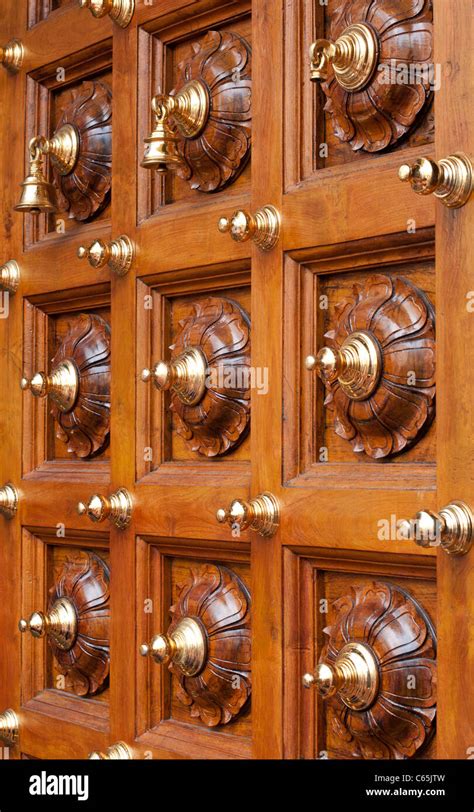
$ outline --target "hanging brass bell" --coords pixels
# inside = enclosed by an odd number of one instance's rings
[[[144,157],[141,163],[142,168],[155,169],[159,174],[163,174],[170,170],[175,170],[183,165],[183,160],[178,150],[178,144],[179,138],[173,131],[168,123],[169,109],[164,100],[166,97],[156,96],[152,102],[152,108],[155,115],[155,126],[153,131],[150,136],[144,139],[145,147],[145,152]]]
[[[30,143],[30,161],[29,174],[21,184],[22,191],[20,202],[14,207],[16,211],[27,212],[33,214],[45,213],[50,214],[58,211],[55,189],[45,178],[42,167],[42,152],[37,143],[35,138]]]

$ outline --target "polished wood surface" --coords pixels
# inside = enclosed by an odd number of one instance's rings
[[[10,706],[21,714],[20,744],[9,758],[81,758],[124,740],[139,758],[360,758],[363,752],[379,757],[465,758],[472,737],[472,555],[456,560],[433,548],[423,549],[397,536],[397,521],[414,516],[422,508],[436,510],[454,499],[473,500],[470,361],[472,317],[466,303],[470,291],[472,204],[452,212],[430,197],[416,195],[397,178],[398,167],[423,155],[437,158],[462,150],[472,155],[470,3],[459,0],[454,18],[449,0],[370,4],[376,25],[399,26],[407,58],[431,62],[431,34],[442,75],[441,89],[395,87],[385,96],[390,111],[379,133],[380,115],[368,101],[339,113],[337,129],[323,89],[310,82],[308,48],[317,36],[330,38],[347,22],[342,1],[285,0],[277,9],[273,0],[176,0],[138,6],[127,30],[82,11],[75,2],[2,2],[1,42],[18,36],[25,45],[25,67],[13,77],[0,69],[4,113],[0,136],[0,173],[3,189],[0,261],[17,260],[22,281],[0,326],[0,482],[13,482],[21,492],[17,516],[1,521],[0,570],[0,710]],[[302,687],[302,676],[319,662],[327,629],[337,623],[337,601],[362,592],[372,582],[381,583],[399,609],[403,589],[409,616],[424,627],[429,645],[437,632],[438,691],[435,731],[432,695],[418,718],[419,739],[409,742],[403,723],[379,749],[370,732],[359,750],[335,721],[335,709]],[[381,328],[385,335],[402,330],[425,407],[421,421],[404,404],[390,415],[389,442],[366,446],[390,448],[388,455],[355,453],[349,441],[334,432],[334,415],[324,403],[324,387],[303,366],[337,324],[342,301],[363,300],[373,278],[383,279],[393,302],[402,288],[426,308],[419,330],[403,295]],[[251,122],[246,112],[237,146],[229,141],[228,106],[224,130],[214,131],[216,154],[193,178],[162,177],[141,167],[143,140],[150,132],[152,95],[180,86],[185,65],[200,63],[194,44],[206,42],[234,40],[223,65],[224,73],[252,47]],[[27,167],[27,141],[38,130],[51,137],[67,107],[88,88],[110,87],[113,107],[111,196],[107,190],[107,170],[99,183],[105,206],[92,196],[79,210],[86,215],[31,218],[12,211]],[[103,691],[81,693],[56,682],[59,668],[47,646],[17,631],[18,618],[46,606],[67,558],[100,557],[110,569],[110,671]],[[110,443],[102,432],[82,456],[57,438],[46,400],[24,396],[18,386],[22,374],[48,367],[78,318],[107,325],[87,337],[110,335]],[[139,378],[142,369],[183,349],[188,333],[222,313],[216,334],[233,362],[266,374],[268,391],[238,392],[238,416],[227,393],[207,426],[204,444],[179,434],[190,414],[169,415],[169,394],[152,391]],[[176,674],[139,656],[139,644],[170,625],[170,610],[217,573],[223,573],[216,590],[203,587],[212,617],[231,629],[218,659],[241,647],[236,694],[214,682],[219,700],[210,706],[204,681],[191,691]],[[280,502],[281,520],[277,535],[267,540],[247,530],[239,534],[216,522],[217,507],[269,490]],[[217,231],[218,218],[240,208],[252,211],[270,203],[282,213],[282,235],[275,249],[264,253],[250,241],[237,243]],[[83,523],[75,507],[94,492],[109,495],[124,486],[133,498],[132,522],[126,529]],[[99,238],[107,242],[125,233],[136,246],[136,262],[122,279],[77,259],[77,248]],[[358,113],[366,124],[356,137],[346,121]],[[249,96],[246,76],[233,90],[240,103]],[[436,340],[436,420],[432,354]],[[395,109],[404,100],[404,118],[396,120]],[[245,342],[235,350],[236,324]],[[99,98],[100,118],[111,96]],[[351,10],[368,10],[368,3],[351,3]],[[398,53],[397,34],[385,40]],[[428,351],[420,362],[416,341]],[[234,612],[238,639],[231,643]]]

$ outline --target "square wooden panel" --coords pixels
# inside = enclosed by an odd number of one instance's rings
[[[427,233],[425,241],[414,243],[407,234],[372,242],[368,252],[364,242],[320,250],[317,260],[313,251],[309,260],[301,264],[287,258],[285,275],[286,301],[284,346],[285,374],[284,475],[285,481],[295,485],[312,483],[316,486],[326,483],[334,487],[349,487],[355,481],[370,482],[371,487],[420,487],[435,488],[436,423],[427,419],[423,428],[402,452],[378,458],[372,457],[366,451],[354,452],[350,441],[337,435],[334,428],[337,412],[334,403],[326,403],[327,391],[316,373],[305,370],[305,357],[315,354],[328,343],[324,335],[338,323],[337,305],[352,297],[354,284],[362,288],[376,277],[385,276],[392,280],[403,279],[419,290],[435,309],[435,278],[431,234]]]
[[[226,683],[230,679],[231,667],[229,662],[216,663],[212,686],[214,693],[208,712],[197,711],[199,702],[190,708],[191,701],[188,695],[180,690],[177,677],[172,675],[167,666],[159,666],[149,656],[138,661],[138,742],[158,748],[167,748],[187,757],[196,758],[250,758],[251,734],[251,721],[250,698],[246,701],[237,714],[226,723],[213,724],[216,718],[225,719],[224,706],[220,707],[215,698],[220,695],[217,685],[223,665],[226,673]],[[248,544],[237,546],[230,542],[224,553],[219,547],[211,543],[147,538],[137,539],[137,644],[151,640],[155,634],[165,633],[169,627],[173,614],[170,609],[178,603],[180,594],[188,590],[193,581],[204,584],[207,571],[223,568],[239,581],[251,596],[251,581]],[[209,593],[201,585],[202,595],[203,619],[212,615],[212,602],[219,599],[220,589]],[[236,637],[240,626],[237,615],[228,620]],[[244,612],[239,602],[243,622],[249,623],[250,604]],[[244,695],[239,676],[235,673],[236,690]],[[207,681],[202,671],[201,689]],[[222,619],[216,628],[225,628]],[[233,606],[229,592],[228,607]]]
[[[206,193],[192,189],[188,182],[173,172],[167,172],[164,176],[139,166],[143,158],[144,148],[143,142],[152,130],[151,100],[158,92],[169,93],[177,82],[179,63],[193,54],[193,45],[204,38],[209,30],[232,32],[241,37],[251,46],[251,19],[249,2],[240,2],[238,10],[227,5],[197,15],[191,5],[184,8],[170,21],[168,17],[159,18],[140,30],[139,45],[139,107],[137,153],[138,173],[138,222],[145,220],[171,204],[183,207],[193,203],[205,204],[219,201],[222,196],[235,197],[250,190],[251,167],[249,161],[235,180],[221,191]]]
[[[356,553],[352,551],[316,551],[309,557],[305,551],[286,549],[284,553],[285,582],[288,586],[285,613],[285,672],[287,676],[285,695],[286,758],[323,759],[346,759],[363,758],[355,741],[336,717],[334,701],[319,699],[316,690],[303,687],[303,674],[314,672],[327,638],[323,630],[335,622],[336,610],[335,602],[347,596],[354,600],[355,590],[366,587],[375,582],[403,592],[416,602],[428,625],[428,634],[436,634],[436,560],[412,556],[385,556],[382,561],[368,553]],[[414,758],[436,758],[436,738],[431,729],[423,746]],[[383,618],[380,614],[378,629],[383,627]]]
[[[385,149],[373,152],[362,149],[353,149],[350,143],[342,141],[336,134],[333,117],[327,108],[331,106],[321,87],[322,82],[311,82],[310,77],[309,47],[317,38],[331,39],[330,29],[332,20],[336,19],[344,7],[350,7],[348,0],[328,0],[324,2],[312,2],[287,0],[285,16],[287,29],[285,63],[286,87],[285,105],[287,122],[285,156],[285,179],[287,187],[292,187],[300,182],[316,178],[320,170],[332,167],[346,167],[383,159],[394,152],[408,153],[408,157],[416,157],[420,148],[425,152],[434,142],[434,92],[430,96],[430,100],[415,118],[407,133],[394,144]],[[361,128],[367,127],[373,105],[366,92],[363,103],[367,106],[367,114]],[[382,121],[390,119],[388,113],[381,114],[376,110],[377,122],[374,130],[380,135]],[[414,59],[414,48],[407,64],[407,70],[411,62],[421,62],[426,56],[427,50],[424,46],[419,52],[426,55]],[[403,20],[403,8],[398,15],[401,31],[410,27],[412,20]],[[370,9],[378,20],[385,19],[383,14],[377,14],[377,0]],[[402,99],[398,98],[393,111],[395,114],[402,106]],[[405,46],[404,34],[400,33],[401,49]],[[434,72],[432,79],[434,87],[438,77]],[[344,127],[348,132],[352,126],[349,121]],[[408,106],[408,100],[404,96],[404,106]]]
[[[79,685],[74,686],[68,676],[63,676],[46,639],[35,639],[30,633],[24,633],[21,641],[22,673],[21,694],[23,707],[61,719],[66,719],[100,731],[108,731],[109,715],[108,703],[109,697],[108,677],[105,683],[105,689],[91,696],[79,696],[81,689]],[[72,558],[80,552],[90,552],[96,555],[107,565],[109,559],[108,540],[104,533],[69,533],[66,528],[66,535],[61,538],[58,528],[32,529],[24,528],[22,534],[22,617],[29,618],[33,611],[46,611],[48,603],[50,590],[56,583],[66,559]]]
[[[81,314],[94,314],[110,326],[110,290],[108,284],[39,295],[24,300],[24,345],[23,372],[28,378],[37,371],[50,372],[52,359],[74,320]],[[80,459],[75,453],[68,452],[67,444],[57,436],[58,427],[50,412],[49,398],[39,398],[26,391],[23,396],[23,476],[38,477],[70,477],[76,480],[88,481],[92,478],[105,482],[109,480],[110,456],[109,444],[106,440],[103,447],[94,457]]]
[[[196,304],[208,302],[213,298],[227,300],[238,305],[246,316],[250,317],[250,273],[248,269],[229,265],[224,268],[195,269],[138,280],[137,301],[137,379],[144,368],[150,368],[160,359],[169,360],[171,346],[180,332],[182,319],[192,318]],[[247,474],[250,463],[250,435],[247,429],[242,435],[243,439],[226,453],[209,457],[193,449],[177,431],[177,417],[170,409],[170,392],[159,392],[152,383],[145,384],[137,380],[137,480],[146,477],[149,482],[160,482],[161,478],[178,477],[181,482],[202,482],[202,475],[215,482],[215,477],[236,477],[238,483]]]
[[[111,41],[107,41],[66,57],[59,62],[42,67],[28,76],[26,89],[27,111],[25,141],[25,175],[29,157],[28,146],[30,139],[36,135],[53,136],[64,110],[81,90],[84,82],[91,81],[102,83],[108,88],[112,88],[112,52]],[[24,216],[24,237],[25,247],[30,247],[39,242],[57,240],[65,235],[72,235],[87,240],[87,231],[98,223],[105,224],[110,221],[110,192],[99,211],[87,220],[81,221],[75,218],[71,210],[67,211],[60,210],[53,215]],[[45,157],[46,178],[51,182],[51,170],[49,157]],[[81,176],[80,184],[84,184],[84,177]],[[73,172],[79,172],[77,164]]]
[[[27,0],[28,4],[28,26],[30,28],[46,18],[54,11],[63,7],[73,5],[76,0]]]

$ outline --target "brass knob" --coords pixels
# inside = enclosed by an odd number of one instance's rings
[[[141,166],[150,169],[155,169],[158,173],[163,174],[169,170],[175,171],[186,166],[178,148],[178,144],[181,138],[195,138],[202,132],[208,121],[210,109],[210,101],[209,90],[201,79],[194,79],[189,82],[174,95],[166,94],[159,94],[154,97],[151,104],[154,117],[154,128],[150,135],[144,140],[145,150]],[[170,124],[171,116],[173,120],[173,129]]]
[[[14,260],[10,260],[0,267],[0,289],[7,291],[11,294],[14,294],[18,288],[20,280],[20,269],[18,263]]]
[[[89,760],[129,760],[133,759],[132,753],[129,747],[124,742],[120,741],[108,747],[105,754],[98,751],[91,752],[88,757]]]
[[[336,80],[347,92],[354,92],[360,90],[370,82],[378,63],[380,48],[377,34],[371,26],[363,23],[357,23],[349,26],[337,40],[333,43],[325,39],[319,39],[311,45],[310,50],[311,65],[310,69],[311,81],[326,81],[329,76],[329,67],[332,66]]]
[[[8,518],[14,518],[18,508],[19,494],[16,488],[10,483],[9,483],[0,488],[0,512],[4,514]]]
[[[408,540],[412,540],[421,547],[440,546],[448,555],[458,556],[467,554],[472,547],[474,531],[474,516],[469,506],[462,502],[453,502],[437,512],[424,510],[419,512],[413,520],[406,521],[401,524],[399,531],[402,537]]]
[[[75,607],[71,600],[66,597],[60,597],[53,605],[49,612],[46,614],[34,611],[28,620],[22,618],[18,625],[21,633],[30,632],[34,638],[40,638],[46,635],[51,639],[56,647],[62,650],[67,651],[72,648],[75,642],[77,634],[77,615]]]
[[[122,235],[108,244],[100,239],[95,240],[89,247],[81,246],[78,248],[77,255],[79,259],[87,258],[91,266],[95,269],[103,268],[107,263],[111,270],[119,276],[123,276],[130,270],[134,257],[134,247],[132,241],[126,235]]]
[[[171,389],[175,390],[182,402],[188,405],[196,405],[202,398],[206,388],[207,361],[202,351],[197,347],[190,347],[184,351],[176,358],[169,362],[160,361],[151,369],[144,369],[141,374],[142,381],[147,382],[152,380],[156,388],[162,391]]]
[[[308,356],[305,361],[306,368],[311,371],[315,369],[324,383],[329,384],[337,379],[341,387],[348,397],[354,400],[363,400],[369,397],[378,384],[382,370],[382,355],[380,346],[374,335],[365,331],[356,331],[347,337],[340,350],[323,347],[316,357]]]
[[[0,714],[0,740],[1,740],[8,745],[14,745],[18,739],[19,731],[19,720],[17,715],[13,709],[8,709]]]
[[[349,708],[360,711],[368,708],[376,698],[379,688],[379,672],[377,659],[371,648],[367,644],[350,642],[342,648],[334,662],[320,662],[313,674],[305,674],[303,678],[303,685],[307,688],[315,688],[323,699],[327,699],[337,694]]]
[[[131,520],[133,507],[131,495],[125,488],[121,488],[107,497],[96,494],[91,497],[88,503],[79,502],[77,506],[77,511],[79,515],[88,517],[92,522],[99,523],[109,519],[114,525],[120,529],[127,527]]]
[[[250,239],[263,250],[271,250],[277,243],[280,236],[281,218],[277,209],[271,205],[267,205],[258,209],[254,215],[244,210],[236,210],[230,218],[225,217],[219,218],[218,228],[221,233],[229,233],[233,240],[237,242],[244,242]]]
[[[22,192],[20,202],[14,207],[16,211],[35,214],[44,213],[54,213],[58,211],[56,192],[53,185],[46,180],[43,168],[43,155],[49,155],[59,174],[66,176],[72,172],[78,159],[80,143],[78,131],[73,124],[68,123],[61,126],[50,139],[40,136],[36,136],[30,140],[29,147],[30,159],[29,174],[21,184]]]
[[[88,8],[94,17],[99,19],[107,15],[122,28],[126,28],[129,24],[133,16],[135,8],[135,0],[79,0],[79,6],[82,8]]]
[[[280,512],[279,503],[274,495],[265,491],[264,493],[249,501],[234,500],[231,504],[228,510],[221,508],[217,510],[216,515],[218,523],[228,523],[232,528],[235,524],[242,530],[249,528],[264,537],[270,537],[275,534],[279,526]]]
[[[77,399],[79,391],[79,373],[76,365],[71,359],[65,359],[58,364],[49,375],[43,372],[38,372],[30,379],[25,377],[21,379],[20,385],[21,389],[25,391],[29,389],[34,396],[39,397],[44,397],[49,396],[57,405],[62,412],[67,412],[73,409]]]
[[[22,43],[17,39],[13,39],[4,46],[0,48],[0,63],[8,70],[12,73],[16,73],[22,67],[24,55],[24,49]]]
[[[452,208],[458,208],[464,206],[470,199],[474,186],[473,175],[474,171],[471,159],[463,153],[458,153],[437,162],[424,157],[417,160],[411,165],[405,164],[399,168],[399,177],[402,182],[409,182],[416,193],[422,195],[434,194],[445,206]]]
[[[207,633],[200,619],[189,617],[183,617],[170,634],[162,634],[154,636],[150,643],[141,645],[139,650],[142,656],[151,656],[156,663],[164,665],[171,662],[175,665],[187,676],[195,676],[203,669],[207,656]]]

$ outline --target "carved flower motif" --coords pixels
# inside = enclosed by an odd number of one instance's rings
[[[374,335],[381,347],[383,358],[383,370],[379,385],[367,400],[359,401],[351,400],[345,393],[337,380],[326,385],[327,393],[325,404],[335,411],[335,430],[338,435],[350,441],[355,452],[363,452],[376,459],[401,452],[408,445],[413,443],[423,428],[429,425],[435,413],[435,330],[433,309],[424,294],[404,278],[376,275],[369,278],[363,287],[354,285],[353,296],[336,305],[337,323],[325,336],[330,346],[340,348],[346,338],[356,330],[365,330]]]
[[[60,650],[50,641],[54,655],[62,672],[66,675],[69,689],[79,696],[91,695],[98,692],[106,687],[109,673],[109,621],[110,617],[109,598],[109,569],[103,560],[93,553],[80,552],[73,558],[65,560],[61,574],[50,591],[49,610],[60,597],[68,597],[74,605],[77,615],[77,636],[74,644],[69,651]]]
[[[379,41],[380,53],[378,66],[371,81],[362,90],[350,93],[340,86],[330,68],[330,78],[322,86],[327,98],[325,109],[332,117],[335,134],[342,142],[349,142],[354,151],[363,149],[369,152],[375,152],[388,148],[404,136],[420,114],[431,102],[433,95],[431,87],[433,80],[430,70],[433,60],[433,17],[432,0],[344,0],[334,11],[331,24],[330,37],[333,42],[341,36],[349,25],[356,23],[367,23],[376,31]],[[416,72],[414,66],[423,66],[425,70]]]
[[[201,135],[194,139],[185,139],[181,146],[182,154],[187,166],[179,172],[180,176],[189,181],[192,188],[205,192],[220,190],[235,179],[245,166],[250,155],[251,133],[251,47],[237,34],[227,32],[209,31],[202,41],[193,44],[194,56],[181,62],[178,67],[179,80],[174,92],[178,92],[189,80],[198,79],[204,82],[209,92],[210,100],[210,112],[209,119]]]
[[[206,628],[208,639],[208,656],[203,671],[194,677],[186,677],[180,669],[171,663],[169,667],[179,681],[178,697],[182,703],[190,707],[191,717],[200,717],[203,723],[210,727],[227,724],[244,708],[250,696],[251,688],[250,596],[242,581],[230,570],[222,566],[206,565],[189,571],[189,580],[183,587],[177,604],[169,609],[174,618],[167,634],[169,635],[183,616],[199,618]]]
[[[371,707],[364,711],[350,710],[337,695],[330,701],[334,710],[333,727],[338,737],[354,746],[353,757],[368,759],[402,759],[412,757],[429,739],[433,731],[436,713],[436,643],[434,631],[428,618],[418,604],[403,589],[385,583],[373,582],[365,585],[351,588],[351,595],[344,596],[334,603],[335,622],[323,631],[329,638],[320,659],[334,663],[340,650],[349,642],[360,642],[369,645],[378,660],[380,680],[379,694]]]
[[[185,439],[190,449],[208,457],[224,454],[242,441],[248,432],[250,420],[250,329],[248,317],[237,303],[228,299],[211,297],[193,304],[193,311],[189,317],[180,322],[181,330],[172,347],[172,357],[176,357],[187,348],[192,346],[199,347],[206,357],[208,369],[208,385],[201,401],[195,407],[184,404],[174,392],[171,396],[171,410],[175,412],[178,425],[177,433]]]
[[[79,89],[74,91],[72,100],[64,109],[57,128],[69,123],[75,127],[79,135],[80,143],[78,159],[72,172],[63,176],[53,167],[53,174],[58,193],[59,206],[62,211],[70,211],[77,221],[84,221],[99,213],[109,202],[111,182],[112,142],[112,91],[105,82],[85,81]]]
[[[80,314],[71,324],[69,331],[60,345],[51,363],[52,369],[65,358],[74,361],[79,374],[79,392],[75,405],[71,411],[64,413],[51,400],[51,413],[58,426],[57,437],[67,444],[67,451],[81,458],[89,457],[103,450],[109,438],[110,416],[110,327],[100,316],[89,314]]]

